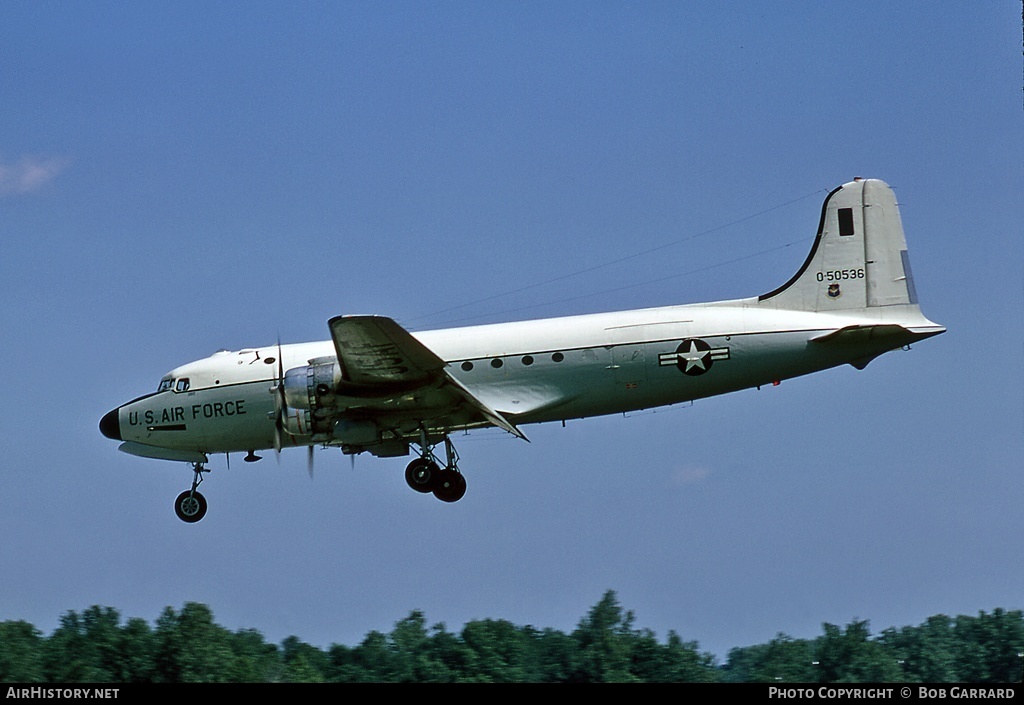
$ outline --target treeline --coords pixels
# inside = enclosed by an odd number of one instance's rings
[[[388,633],[371,632],[355,647],[334,644],[324,650],[290,636],[279,645],[268,643],[256,629],[232,631],[217,625],[208,606],[187,602],[179,612],[167,607],[152,626],[137,617],[123,622],[116,609],[96,606],[65,614],[49,638],[25,621],[0,621],[0,681],[21,683],[282,682],[856,682],[999,683],[1021,681],[1024,646],[1024,614],[999,609],[976,616],[933,616],[920,626],[888,629],[872,638],[866,621],[855,621],[844,628],[824,623],[823,634],[813,639],[794,639],[781,634],[766,644],[732,649],[724,665],[672,631],[663,643],[649,630],[635,627],[633,612],[624,611],[611,590],[592,608],[571,633],[515,625],[503,620],[471,621],[455,634],[441,625],[428,626],[423,614],[415,610]]]

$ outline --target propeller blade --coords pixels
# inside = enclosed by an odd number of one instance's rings
[[[277,377],[274,390],[275,396],[275,416],[274,447],[280,462],[280,453],[283,445],[284,427],[285,399],[284,395],[283,382],[284,373],[283,368],[283,362],[281,358],[282,345],[278,336],[277,347]]]
[[[284,371],[283,368],[283,362],[281,354],[282,350],[282,346],[280,341],[280,337],[278,337],[277,344],[277,377],[280,384],[283,384]],[[283,400],[283,387],[281,387],[281,396]]]
[[[287,408],[287,402],[284,389],[284,371],[280,338],[278,336],[277,347],[277,369],[276,382],[273,390],[275,394],[275,419],[274,446],[279,462],[286,432],[285,421],[285,416]],[[307,467],[310,478],[313,479],[314,451],[314,446],[308,446]]]

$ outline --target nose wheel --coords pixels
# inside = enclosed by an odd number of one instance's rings
[[[467,484],[465,478],[458,469],[458,456],[450,440],[446,435],[444,439],[447,461],[444,467],[440,466],[433,453],[433,448],[426,441],[426,434],[423,432],[421,444],[422,455],[410,462],[405,471],[406,482],[412,489],[420,493],[432,493],[438,499],[447,503],[452,503],[461,499],[466,494]]]
[[[175,512],[179,519],[187,523],[194,523],[199,521],[205,516],[208,506],[205,497],[197,491],[197,487],[202,481],[202,473],[207,471],[201,463],[193,463],[194,477],[191,489],[181,493],[175,500]]]

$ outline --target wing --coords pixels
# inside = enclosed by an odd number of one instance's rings
[[[382,388],[393,386],[419,386],[442,374],[446,363],[390,318],[375,316],[341,316],[330,319],[329,324],[335,348],[345,381],[353,385]]]
[[[360,399],[360,408],[380,421],[415,422],[419,425],[445,429],[484,424],[497,426],[520,438],[526,439],[525,435],[510,421],[499,412],[486,405],[447,371],[447,363],[392,319],[379,316],[341,316],[330,319],[329,324],[343,379],[341,394]]]

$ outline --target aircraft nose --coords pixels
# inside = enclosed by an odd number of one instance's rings
[[[99,428],[101,432],[105,437],[116,440],[122,440],[119,418],[119,409],[114,409],[103,416],[99,423]]]

